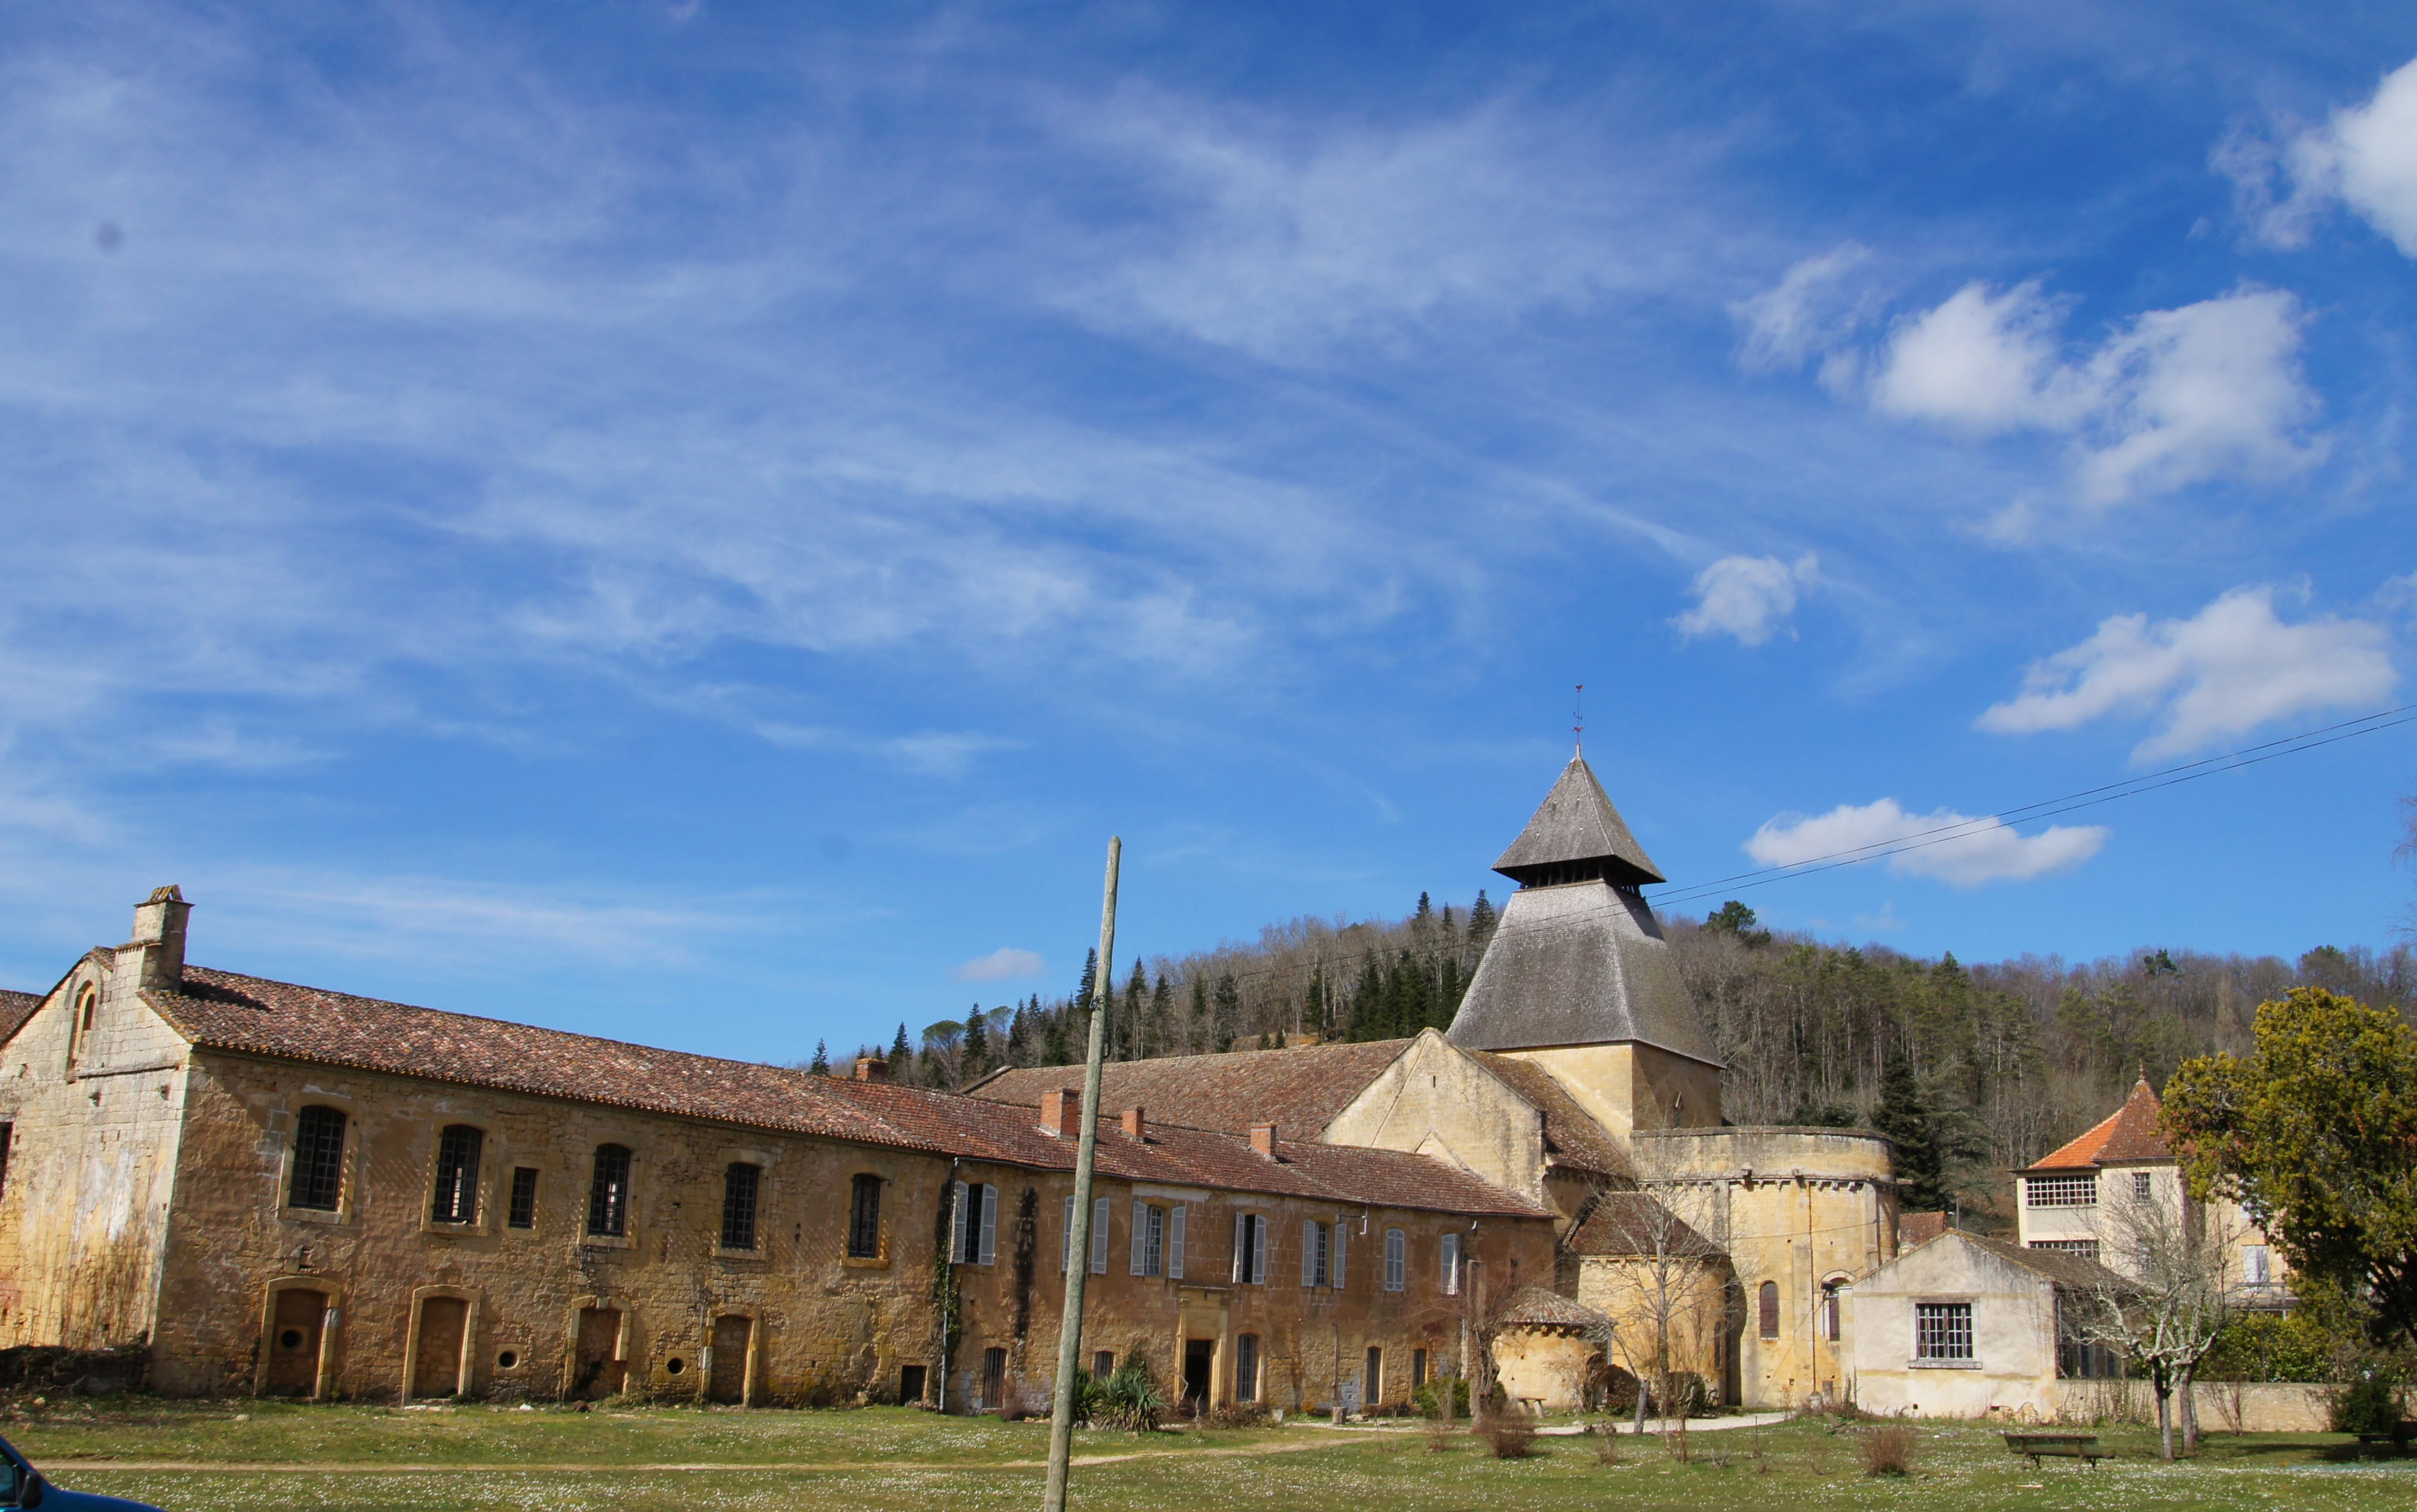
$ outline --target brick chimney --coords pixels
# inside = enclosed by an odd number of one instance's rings
[[[1130,1139],[1139,1142],[1146,1139],[1146,1120],[1143,1107],[1136,1105],[1123,1111],[1120,1116],[1124,1133]]]
[[[854,1080],[866,1082],[888,1082],[889,1079],[889,1068],[887,1060],[878,1056],[865,1055],[856,1058],[854,1071]]]
[[[1082,1128],[1082,1093],[1073,1089],[1049,1089],[1042,1094],[1041,1126],[1042,1131],[1057,1138],[1079,1139]]]
[[[138,987],[174,991],[180,989],[185,962],[188,917],[191,906],[184,900],[176,885],[156,888],[145,901],[135,906],[131,938],[115,951],[119,965],[135,965]]]
[[[1276,1126],[1273,1123],[1252,1125],[1250,1134],[1252,1148],[1260,1156],[1271,1160],[1275,1158]]]

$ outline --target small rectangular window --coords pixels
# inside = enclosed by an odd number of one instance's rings
[[[1330,1229],[1329,1225],[1313,1220],[1306,1220],[1302,1229],[1301,1283],[1304,1289],[1323,1288],[1330,1284],[1329,1253]]]
[[[466,1226],[476,1221],[479,1169],[483,1139],[481,1130],[467,1125],[446,1126],[440,1133],[432,1216],[433,1222]]]
[[[1460,1235],[1456,1233],[1446,1233],[1441,1238],[1439,1248],[1440,1286],[1444,1295],[1457,1295],[1460,1289]]]
[[[1258,1368],[1259,1364],[1258,1350],[1259,1340],[1255,1335],[1242,1334],[1236,1339],[1236,1400],[1242,1402],[1255,1402],[1259,1396]]]
[[[1925,1360],[1969,1360],[1973,1358],[1971,1303],[1918,1303],[1916,1308],[1916,1358]]]
[[[1266,1247],[1268,1221],[1264,1216],[1254,1214],[1239,1214],[1236,1218],[1233,1278],[1237,1284],[1266,1284]]]
[[[296,1115],[294,1157],[287,1203],[294,1208],[331,1212],[339,1209],[342,1187],[342,1159],[347,1117],[342,1111],[321,1105],[302,1108]]]
[[[1426,1383],[1428,1377],[1428,1352],[1421,1348],[1413,1350],[1411,1367],[1411,1386],[1414,1391]]]
[[[9,1156],[13,1142],[13,1123],[0,1123],[0,1199],[5,1199],[7,1188],[7,1178]]]
[[[1362,1406],[1372,1410],[1383,1400],[1382,1390],[1383,1382],[1382,1351],[1380,1346],[1368,1346],[1365,1351],[1362,1388]]]
[[[1390,1292],[1404,1291],[1406,1284],[1406,1237],[1405,1231],[1398,1229],[1388,1229],[1385,1233],[1384,1249],[1384,1289]]]
[[[865,1259],[878,1258],[880,1251],[880,1215],[882,1178],[876,1174],[859,1173],[852,1177],[851,1204],[846,1254],[851,1258]]]
[[[2094,1260],[2098,1257],[2100,1250],[2099,1241],[2095,1239],[2078,1239],[2075,1240],[2034,1240],[2028,1247],[2036,1249],[2075,1254]]]
[[[615,1237],[627,1236],[631,1152],[626,1147],[610,1143],[598,1146],[594,1156],[587,1232],[593,1235]]]
[[[1130,1241],[1130,1274],[1140,1277],[1159,1277],[1164,1275],[1166,1208],[1137,1202],[1132,1204]]]
[[[1112,1351],[1102,1350],[1094,1352],[1091,1375],[1096,1379],[1103,1381],[1115,1373],[1115,1358]]]
[[[726,1249],[752,1250],[756,1247],[756,1232],[761,1168],[751,1163],[732,1163],[726,1169],[721,1247]]]
[[[990,1184],[954,1183],[950,1259],[959,1263],[992,1264],[995,1259],[997,1188]]]
[[[1005,1407],[1008,1352],[1004,1347],[991,1347],[985,1351],[982,1378],[982,1406],[985,1410],[996,1411]]]
[[[537,1168],[520,1167],[513,1170],[508,1212],[508,1226],[514,1229],[526,1230],[534,1228],[535,1214],[539,1172]]]
[[[2135,1200],[2144,1202],[2151,1199],[2152,1192],[2152,1177],[2151,1172],[2146,1171],[2134,1172],[2132,1178],[2133,1196]]]
[[[2262,1245],[2243,1246],[2242,1254],[2244,1281],[2251,1286],[2264,1286],[2272,1282],[2272,1263],[2270,1247]],[[0,1159],[5,1159],[5,1133],[0,1133]]]

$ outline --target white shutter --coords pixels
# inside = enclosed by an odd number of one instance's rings
[[[952,1185],[952,1207],[950,1261],[958,1263],[965,1258],[965,1240],[967,1225],[968,1187],[966,1183],[955,1181]]]
[[[1444,1294],[1457,1294],[1459,1291],[1459,1253],[1460,1236],[1456,1233],[1443,1234],[1440,1246],[1441,1287]]]
[[[985,1184],[980,1187],[981,1206],[980,1221],[978,1261],[980,1264],[989,1265],[995,1263],[996,1217],[999,1190],[995,1185]]]
[[[1248,1227],[1249,1220],[1246,1215],[1237,1214],[1235,1218],[1233,1260],[1231,1279],[1236,1284],[1244,1283],[1247,1263]]]
[[[1251,1281],[1255,1284],[1265,1284],[1267,1276],[1266,1256],[1269,1223],[1265,1217],[1254,1216],[1252,1223]]]
[[[1346,1223],[1339,1221],[1332,1226],[1332,1238],[1330,1261],[1329,1285],[1339,1292],[1345,1288]]]
[[[1132,1203],[1130,1233],[1130,1260],[1129,1274],[1136,1277],[1145,1275],[1145,1252],[1148,1216],[1146,1204],[1137,1199]]]
[[[1176,1203],[1171,1209],[1167,1274],[1170,1278],[1182,1279],[1185,1274],[1186,1217],[1189,1203]]]
[[[1301,1271],[1301,1285],[1305,1290],[1317,1285],[1316,1253],[1319,1244],[1321,1225],[1314,1220],[1305,1220],[1302,1229]]]
[[[1070,1268],[1071,1263],[1072,1232],[1074,1227],[1075,1199],[1070,1194],[1064,1199],[1063,1224],[1061,1234],[1061,1253],[1060,1269],[1062,1274]]]
[[[1106,1274],[1109,1255],[1110,1199],[1101,1198],[1094,1202],[1092,1217],[1092,1232],[1090,1236],[1090,1269],[1092,1274]]]

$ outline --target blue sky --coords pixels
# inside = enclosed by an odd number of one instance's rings
[[[786,1059],[1072,982],[1094,927],[1104,839],[1126,839],[1124,947],[1179,952],[1302,913],[1363,916],[1470,897],[1566,759],[1573,684],[1587,684],[1588,755],[1667,875],[1697,881],[1999,809],[2406,703],[2417,591],[2408,411],[2417,351],[2417,11],[2406,6],[1011,7],[592,4],[159,7],[98,1],[0,13],[0,981],[45,988],[157,883],[185,886],[202,963],[722,1053]],[[2119,805],[1746,893],[1771,922],[1967,959],[2170,945],[2258,952],[2390,940],[2412,896],[2392,856],[2417,745],[2404,729]]]

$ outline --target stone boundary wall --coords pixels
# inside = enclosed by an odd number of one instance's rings
[[[2322,1383],[2202,1382],[2193,1386],[2201,1432],[2321,1432],[2330,1430],[2330,1402],[2336,1386]],[[2140,1380],[2067,1380],[2056,1382],[2052,1398],[2059,1421],[2075,1424],[2108,1422],[2154,1423],[2155,1399],[2148,1382]]]

